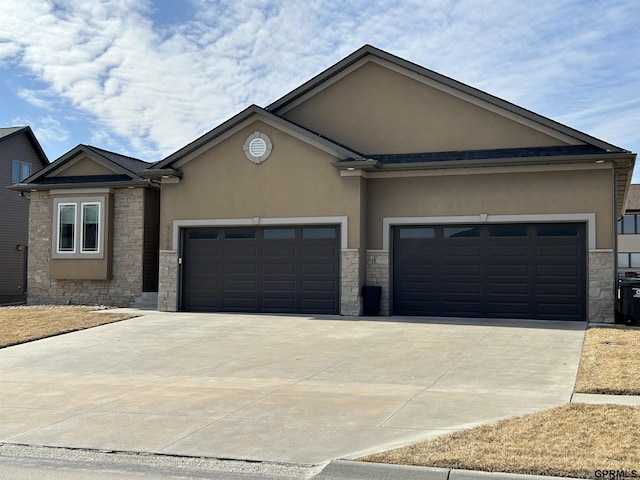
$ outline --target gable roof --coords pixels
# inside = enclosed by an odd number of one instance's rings
[[[135,158],[115,153],[92,146],[80,144],[60,157],[43,169],[24,180],[22,183],[11,186],[10,188],[23,191],[30,190],[39,190],[55,188],[87,186],[95,187],[98,183],[101,187],[118,186],[156,186],[147,179],[141,176],[138,172],[148,167],[149,163]],[[109,174],[70,176],[50,176],[53,172],[58,171],[83,155],[114,173]]]
[[[298,102],[313,94],[353,65],[369,57],[383,61],[401,70],[447,89],[459,92],[462,96],[498,110],[512,114],[583,142],[611,152],[628,152],[623,149],[526,109],[478,89],[369,45],[365,45],[356,51],[266,107],[267,110],[277,115],[285,112]]]
[[[34,150],[44,167],[50,163],[35,135],[29,126],[17,126],[15,127],[10,127],[0,128],[0,142],[4,141],[10,138],[23,133],[26,135]]]
[[[205,151],[253,121],[255,117],[264,122],[282,130],[285,130],[303,141],[313,144],[322,149],[330,151],[342,159],[351,158],[364,158],[361,154],[349,148],[270,112],[254,104],[244,110],[174,153],[141,173],[150,178],[157,178],[171,171],[174,175],[179,176],[178,172],[171,168],[178,163],[185,162]]]

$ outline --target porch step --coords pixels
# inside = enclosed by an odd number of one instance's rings
[[[158,300],[158,292],[144,292],[136,298],[130,305],[131,309],[132,308],[147,310],[157,310]]]

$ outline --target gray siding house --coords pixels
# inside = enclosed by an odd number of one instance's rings
[[[26,274],[29,216],[29,203],[28,194],[22,195],[5,187],[22,181],[48,164],[48,160],[30,127],[29,126],[0,128],[0,303],[24,300],[26,292]]]

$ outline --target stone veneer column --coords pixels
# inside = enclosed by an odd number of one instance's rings
[[[161,250],[159,260],[158,310],[173,312],[177,311],[178,265],[178,256],[176,251],[172,250]]]
[[[589,250],[588,267],[588,321],[599,323],[614,323],[614,300],[616,279],[615,274],[614,250]]]
[[[361,302],[359,272],[360,268],[359,261],[359,249],[343,249],[341,252],[341,272],[340,315],[357,316],[361,314]]]
[[[366,285],[382,286],[382,295],[381,300],[380,315],[390,315],[389,296],[389,252],[386,250],[366,250]]]

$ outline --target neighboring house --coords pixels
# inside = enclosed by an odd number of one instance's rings
[[[153,181],[140,177],[136,172],[150,166],[146,162],[86,145],[79,145],[24,182],[13,186],[15,190],[29,191],[30,200],[29,285],[28,303],[32,304],[49,303],[55,304],[76,303],[128,306],[145,292],[157,292],[158,262],[159,186]]]
[[[624,210],[635,154],[375,48],[365,46],[265,108],[252,105],[188,145],[138,174],[161,183],[158,310],[217,311],[360,315],[362,311],[362,285],[382,286],[382,314],[460,317],[553,319],[610,322],[614,321],[615,221]],[[49,247],[35,258],[44,290],[50,288],[46,262],[57,262],[55,248]],[[94,202],[95,192],[85,186],[72,194],[75,205]],[[32,210],[51,211],[50,191],[39,195],[40,205],[32,200]],[[68,277],[83,268],[80,260],[64,263]],[[91,299],[80,296],[85,286],[77,283],[71,301]],[[114,241],[129,230],[113,222]],[[51,242],[61,230],[55,235],[43,228],[37,235]],[[31,189],[36,179],[16,188]],[[58,216],[63,215],[59,202],[53,204]],[[54,222],[45,216],[40,223]],[[107,188],[98,182],[92,188]]]
[[[22,127],[0,128],[0,303],[24,300],[27,288],[26,273],[29,217],[29,201],[28,196],[23,196],[6,188],[14,183],[20,182],[50,163],[30,127]]]
[[[629,189],[629,193],[626,205],[626,212],[624,216],[618,220],[617,230],[618,236],[618,269],[619,277],[640,277],[640,184],[632,184]]]

